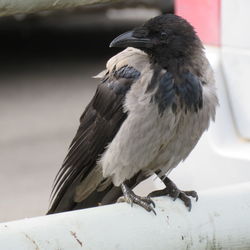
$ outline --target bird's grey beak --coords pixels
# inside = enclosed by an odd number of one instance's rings
[[[152,41],[148,38],[138,38],[133,36],[133,31],[129,31],[127,32],[122,34],[117,37],[111,42],[109,47],[127,47],[144,48],[151,48],[153,45]]]

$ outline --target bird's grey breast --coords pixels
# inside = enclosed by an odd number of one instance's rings
[[[189,154],[197,142],[204,130],[208,128],[210,118],[215,115],[216,97],[213,83],[207,76],[203,79],[188,71],[185,72],[176,78],[174,74],[166,70],[159,67],[152,67],[147,56],[143,53],[136,51],[130,53],[129,60],[117,60],[117,58],[112,59],[117,68],[124,66],[124,61],[126,61],[140,72],[140,75],[125,95],[124,110],[128,115],[115,137],[108,146],[99,163],[102,167],[104,177],[111,177],[115,185],[120,185],[123,181],[132,177],[139,171],[151,172],[161,168],[165,172],[174,167]]]
[[[153,99],[156,93],[158,88],[152,89],[152,91],[148,91],[151,80],[154,74],[154,70],[150,64],[147,57],[143,64],[140,64],[141,69],[140,77],[136,80],[127,93],[125,98],[124,109],[128,115],[112,142],[108,146],[100,161],[103,171],[104,177],[112,177],[113,183],[116,185],[120,185],[123,181],[132,177],[139,171],[143,169],[147,169],[150,164],[154,161],[158,154],[160,146],[170,139],[174,133],[174,130],[179,119],[179,115],[174,113],[170,107],[166,107],[163,113],[160,112],[158,103],[155,103]],[[161,76],[167,71],[162,70],[159,72]]]
[[[160,169],[163,174],[168,172],[173,168],[178,165],[178,163],[187,157],[197,143],[203,133],[209,127],[210,119],[214,120],[216,107],[218,102],[214,85],[213,73],[207,60],[204,58],[202,63],[204,71],[200,78],[190,72],[187,72],[178,79],[176,84],[174,84],[174,80],[171,75],[166,73],[159,81],[159,86],[153,98],[154,102],[158,104],[159,112],[163,112],[167,106],[171,106],[173,113],[178,114],[179,118],[177,126],[173,131],[174,135],[164,144],[162,146],[157,157],[152,165],[152,169]],[[161,89],[165,89],[164,93],[156,94]],[[162,83],[164,87],[159,87]],[[162,82],[163,78],[167,79]]]

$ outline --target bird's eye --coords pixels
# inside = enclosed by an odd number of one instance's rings
[[[161,39],[165,40],[166,38],[167,40],[167,33],[165,32],[161,32]]]

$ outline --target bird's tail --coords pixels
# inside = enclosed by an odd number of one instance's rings
[[[114,186],[110,179],[104,179],[101,172],[97,171],[98,167],[96,170],[91,172],[82,181],[79,175],[66,189],[66,190],[61,189],[56,196],[53,201],[47,214],[59,213],[62,212],[80,209],[93,207],[97,206],[102,205],[112,204],[116,202],[118,198],[122,196],[122,192],[120,187]],[[146,178],[146,177],[140,173],[140,172],[131,179],[126,181],[126,185],[130,188],[134,188],[138,184]]]
[[[111,183],[101,190],[99,191],[98,187],[103,186],[102,183],[104,182],[101,170],[98,166],[92,170],[88,175],[81,176],[80,174],[76,176],[70,176],[70,180],[65,180],[64,184],[62,184],[58,191],[53,195],[53,199],[49,210],[47,214],[69,211],[82,208],[97,206],[100,202],[104,194],[106,194],[102,192],[107,190]]]

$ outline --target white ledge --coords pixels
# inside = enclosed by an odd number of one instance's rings
[[[174,202],[168,197],[155,198],[157,216],[135,205],[131,208],[129,204],[122,203],[94,208],[28,219],[0,224],[0,249],[9,250],[57,250],[61,249],[66,250],[78,249],[107,250],[119,249],[124,250],[144,250],[149,249],[164,250],[168,249],[170,250],[195,249],[199,250],[208,249],[250,249],[250,182],[238,185],[217,189],[200,192],[200,198],[198,202],[193,201],[193,208],[189,213],[181,201]]]
[[[55,9],[70,8],[80,6],[88,5],[111,2],[116,2],[119,0],[1,0],[0,3],[0,16],[12,15],[17,14],[23,14],[32,13],[40,11],[51,10]]]

